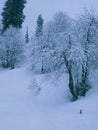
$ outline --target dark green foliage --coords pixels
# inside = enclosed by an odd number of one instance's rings
[[[41,13],[38,17],[37,21],[37,25],[35,34],[37,38],[41,36],[42,36],[43,32],[43,23],[44,21],[41,15]]]
[[[7,0],[5,3],[2,14],[1,13],[2,17],[2,23],[3,27],[2,31],[4,32],[8,27],[9,29],[9,26],[12,26],[16,28],[21,28],[22,27],[22,23],[24,22],[25,17],[23,13],[23,10],[25,6],[26,2],[26,0]]]
[[[27,28],[25,38],[25,42],[28,43],[29,43],[29,38],[28,27]]]

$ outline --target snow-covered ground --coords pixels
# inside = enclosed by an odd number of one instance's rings
[[[98,78],[96,74],[93,82],[95,83],[94,88],[89,91],[86,97],[79,100],[75,102],[68,102],[68,98],[66,96],[65,103],[64,101],[63,92],[64,88],[54,87],[51,86],[52,83],[50,83],[50,87],[48,83],[46,85],[46,81],[43,81],[44,79],[42,75],[37,75],[32,77],[33,80],[38,78],[39,80],[39,85],[43,85],[41,92],[35,96],[34,97],[32,91],[28,88],[30,84],[31,79],[31,75],[29,75],[25,68],[19,68],[12,70],[0,71],[0,130],[98,130],[98,90],[97,86],[98,82]],[[59,86],[63,86],[67,84],[67,79],[66,82],[62,84],[56,85]],[[79,114],[80,109],[82,109],[83,113]],[[61,83],[61,79],[60,82],[58,83]]]

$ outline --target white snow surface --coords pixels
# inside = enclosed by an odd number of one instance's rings
[[[67,86],[67,79],[65,75],[59,79],[57,87],[55,87],[55,83],[50,82],[49,78],[45,80],[44,76],[41,74],[33,74],[33,77],[27,72],[25,67],[23,68],[19,68],[12,70],[1,70],[0,73],[0,130],[98,130],[98,85],[98,72],[96,72],[92,81],[94,86],[94,88],[90,90],[85,98],[82,98],[77,101],[73,102],[69,102],[67,96],[63,97],[64,92],[66,96],[66,92],[62,91],[64,90],[64,83],[66,88]],[[41,86],[41,90],[42,89],[40,93],[34,96],[32,92],[29,88],[28,90],[31,80],[33,80],[36,79]],[[81,108],[83,112],[82,114],[79,113]]]

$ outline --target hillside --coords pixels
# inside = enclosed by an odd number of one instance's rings
[[[34,75],[33,73],[33,78],[26,70],[26,68],[18,68],[20,69],[8,70],[1,70],[0,73],[0,130],[98,130],[98,122],[97,124],[98,116],[98,105],[97,101],[98,97],[98,90],[97,86],[98,82],[98,78],[97,77],[98,73],[97,71],[94,77],[93,84],[94,88],[90,90],[87,94],[85,98],[79,99],[78,101],[74,102],[69,102],[67,98],[67,97],[64,99],[62,96],[64,88],[59,88],[60,86],[61,81],[59,79],[57,89],[56,87],[52,88],[52,83],[51,83],[46,86],[45,87],[47,79],[45,81],[44,76],[40,75]],[[35,79],[34,78],[38,81],[40,81],[41,86],[43,86],[42,91],[38,94],[34,96],[34,93],[30,90],[32,89],[28,89],[30,85],[31,79]],[[83,114],[80,114],[80,109],[82,109]],[[49,93],[50,88],[52,91],[52,94]],[[42,79],[44,82],[41,83]],[[63,77],[62,80],[65,80]],[[66,77],[66,82],[67,82],[67,78]],[[50,82],[48,79],[48,83]],[[63,83],[62,86],[64,85]],[[66,95],[66,91],[65,94]]]

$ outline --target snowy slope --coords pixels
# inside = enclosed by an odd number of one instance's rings
[[[3,71],[0,71],[0,130],[98,130],[98,122],[97,124],[98,118],[98,90],[97,86],[98,82],[98,79],[96,74],[94,78],[95,85],[95,89],[90,90],[85,98],[86,99],[81,99],[77,101],[72,103],[64,102],[56,104],[53,105],[53,102],[49,104],[44,104],[43,105],[42,100],[46,102],[46,100],[51,102],[52,99],[56,99],[54,101],[58,100],[59,99],[54,97],[54,93],[57,89],[53,89],[53,91],[52,95],[48,93],[47,95],[44,95],[46,91],[47,94],[47,89],[45,89],[47,86],[43,88],[42,94],[38,95],[34,97],[28,88],[29,84],[31,80],[31,76],[27,73],[25,68],[19,68],[19,69]],[[40,77],[40,75],[38,76],[33,76],[33,78],[38,78],[42,80]],[[79,114],[80,109],[84,110],[83,111],[83,114]],[[52,97],[47,96],[51,95]]]

